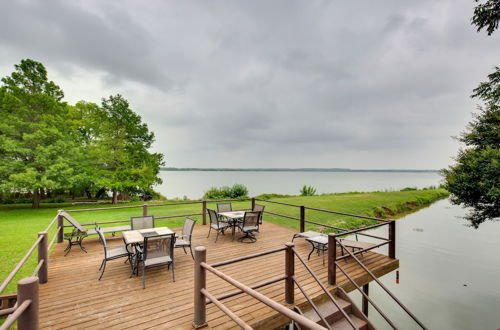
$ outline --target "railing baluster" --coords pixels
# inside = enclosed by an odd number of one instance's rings
[[[335,234],[329,234],[328,237],[328,273],[327,275],[329,284],[334,285],[336,284],[336,260],[337,256],[336,247],[337,247],[336,242],[336,238]]]
[[[294,304],[294,279],[295,271],[294,262],[295,258],[293,250],[295,244],[290,242],[285,244],[286,245],[285,262],[285,273],[286,277],[285,284],[285,302],[290,305]]]
[[[46,232],[39,232],[38,235],[39,237],[42,236],[42,240],[39,242],[38,247],[38,263],[42,260],[44,260],[38,272],[39,283],[42,284],[46,283],[48,280],[48,233]]]
[[[206,248],[202,246],[195,247],[194,278],[194,318],[193,325],[195,329],[201,328],[207,326],[206,317],[206,304],[205,297],[201,290],[206,288],[206,272],[205,268],[200,265],[206,262]]]

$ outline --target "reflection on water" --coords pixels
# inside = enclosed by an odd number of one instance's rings
[[[478,230],[466,226],[467,222],[460,218],[466,211],[460,207],[450,204],[448,200],[442,200],[427,208],[397,221],[397,256],[400,260],[400,284],[396,284],[395,271],[383,277],[382,281],[429,329],[500,329],[500,239],[500,222],[490,222],[482,224]],[[370,295],[386,314],[402,329],[418,329],[414,322],[375,284],[370,284]],[[386,322],[379,316],[375,309],[370,308],[370,319],[381,329],[389,328]],[[351,294],[360,302],[359,294]]]

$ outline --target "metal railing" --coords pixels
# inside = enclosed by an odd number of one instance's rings
[[[195,328],[200,328],[207,325],[206,318],[206,305],[212,303],[243,329],[254,329],[220,301],[244,293],[248,295],[308,329],[326,330],[326,328],[271,299],[255,290],[255,289],[285,280],[285,302],[289,304],[294,304],[294,278],[293,271],[294,267],[290,263],[290,256],[293,264],[294,256],[292,251],[293,243],[289,243],[287,247],[271,250],[210,265],[206,263],[206,247],[200,246],[195,248],[194,285],[194,317],[193,324]],[[286,258],[285,275],[250,287],[238,281],[218,270],[217,267],[223,266],[271,254],[282,252],[287,251]],[[213,296],[206,288],[206,271],[208,271],[240,290],[228,294],[217,297]]]
[[[6,317],[5,322],[0,326],[0,330],[8,329],[16,320],[19,329],[38,329],[38,290],[39,284],[43,284],[48,282],[48,254],[60,232],[63,230],[61,226],[58,226],[50,243],[48,241],[48,233],[56,222],[59,216],[56,216],[49,224],[45,230],[38,233],[37,239],[5,279],[0,286],[0,294],[5,290],[25,264],[36,249],[38,249],[38,262],[33,272],[31,277],[24,278],[17,282],[17,287],[16,302],[13,307],[7,308],[0,310],[0,317]]]

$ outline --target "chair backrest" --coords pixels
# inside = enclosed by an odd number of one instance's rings
[[[190,243],[191,241],[192,234],[196,220],[186,217],[182,231],[182,235],[184,239],[185,238],[187,237],[189,240]]]
[[[257,212],[251,211],[249,212],[245,212],[243,220],[243,228],[248,227],[253,227],[253,226],[257,227],[259,226],[260,212]]]
[[[216,212],[214,211],[216,210],[208,209],[207,210],[207,211],[209,215],[210,224],[218,224],[218,217]]]
[[[173,261],[174,241],[174,234],[168,234],[166,235],[161,235],[145,237],[144,240],[144,261],[153,258],[169,256]]]
[[[227,212],[232,211],[232,204],[230,203],[220,203],[218,204],[217,205],[217,212]]]
[[[264,212],[265,206],[266,205],[256,204],[255,204],[252,211],[260,212]]]
[[[102,230],[99,226],[95,226],[97,227],[95,229],[99,237],[100,241],[103,246],[104,250],[104,259],[107,259],[107,245],[105,236]]]
[[[138,217],[131,217],[131,229],[134,230],[146,229],[150,228],[154,228],[154,216],[142,216]]]
[[[86,232],[88,230],[83,227],[70,215],[66,212],[65,211],[58,213],[62,216],[74,227],[78,230],[82,232]]]

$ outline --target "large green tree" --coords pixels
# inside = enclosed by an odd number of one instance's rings
[[[500,70],[497,66],[494,72],[488,75],[488,80],[482,83],[474,90],[472,97],[480,100],[484,103],[479,107],[479,111],[458,139],[465,144],[465,148],[459,151],[455,164],[442,171],[445,178],[445,186],[451,194],[452,203],[463,205],[472,208],[466,217],[470,221],[471,225],[477,228],[480,224],[489,219],[496,220],[500,217]],[[500,0],[489,0],[483,4],[479,4],[475,9],[472,23],[476,25],[478,32],[485,27],[489,36],[498,28],[500,16]]]
[[[86,167],[92,172],[87,174],[86,178],[96,178],[93,182],[95,187],[104,187],[113,192],[113,203],[117,202],[118,192],[125,192],[135,194],[143,194],[151,189],[154,184],[162,183],[158,176],[160,168],[163,163],[163,155],[158,153],[150,153],[149,149],[154,141],[154,135],[142,121],[140,116],[130,109],[128,101],[119,94],[102,100],[101,108],[90,104],[83,105],[79,103],[78,108],[87,112],[82,116],[86,118],[85,123],[80,130],[86,137],[87,149],[86,155],[91,158],[94,163],[94,167]]]
[[[30,191],[33,195],[33,207],[38,208],[42,192],[48,189],[57,189],[67,187],[73,172],[71,165],[71,154],[75,147],[74,141],[71,137],[71,128],[67,126],[68,107],[62,100],[64,96],[63,91],[53,82],[48,80],[46,68],[40,63],[30,59],[25,59],[15,66],[15,71],[9,76],[3,78],[0,93],[0,190],[9,191]]]

